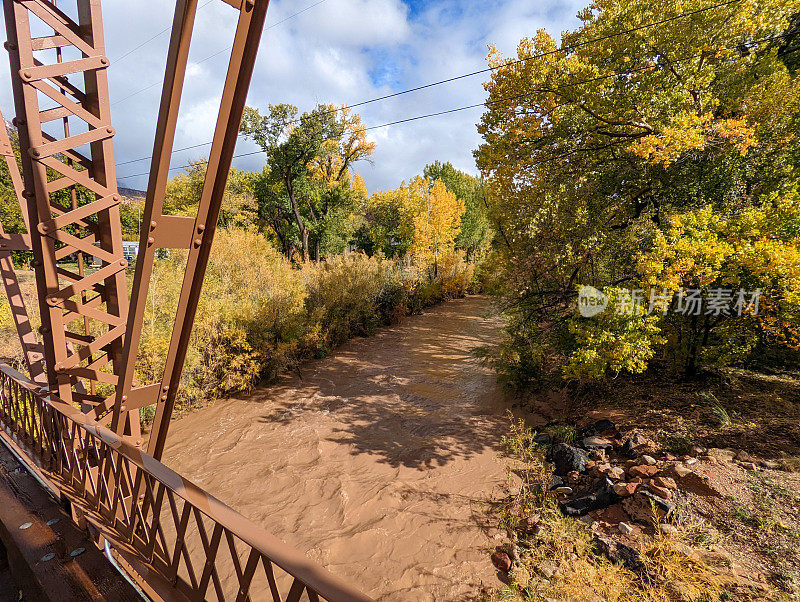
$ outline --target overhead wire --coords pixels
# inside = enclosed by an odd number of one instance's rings
[[[539,93],[540,89],[510,96],[445,110],[401,119],[378,125],[365,127],[364,131],[372,130],[462,111],[521,99]],[[636,74],[653,70],[657,66],[650,64],[638,68],[611,73],[560,85],[548,91],[559,90],[604,80],[610,78]],[[750,46],[761,44],[785,37],[785,33],[748,42]],[[690,56],[671,60],[671,64],[681,63],[705,56],[705,53]],[[239,158],[267,153],[264,149],[237,154],[231,158]],[[126,179],[148,175],[150,171],[121,177],[117,179]],[[170,172],[191,167],[192,163],[170,168]],[[734,50],[737,48],[725,48],[719,50]],[[205,145],[194,145],[196,147]]]
[[[164,34],[168,32],[172,29],[172,25],[160,31],[156,34],[123,54],[119,57],[112,59],[115,65],[117,64],[129,56]],[[209,0],[197,8],[198,11],[210,4],[214,0]]]
[[[738,3],[743,0],[727,0],[723,2],[671,16],[663,19],[616,32],[556,49],[539,53],[494,66],[489,67],[422,85],[339,107],[319,114],[319,116],[336,112],[342,109],[351,109],[452,82],[493,71],[501,67],[506,67],[564,52],[570,52],[589,45],[673,21],[679,19],[688,17],[711,10]],[[210,145],[210,141],[173,150],[171,154]],[[273,27],[325,1],[320,1],[269,27]],[[119,166],[151,159],[152,155],[118,163]],[[159,84],[153,84],[113,104],[117,104],[133,96]],[[213,54],[199,62],[206,61],[222,51]],[[287,124],[296,123],[299,119],[290,120]]]
[[[264,28],[264,31],[274,28],[327,1],[328,0],[318,0],[318,1],[296,12],[289,15],[283,19]],[[128,95],[117,101],[111,103],[111,107],[120,104],[135,96],[153,88],[161,84],[161,82],[155,82]],[[194,63],[201,64],[233,48],[232,44]],[[142,47],[165,32],[171,30],[171,27],[164,30],[152,38],[143,43],[116,61],[117,63],[129,54]],[[214,0],[210,0],[198,8],[202,8]]]

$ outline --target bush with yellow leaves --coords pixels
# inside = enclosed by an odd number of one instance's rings
[[[229,229],[217,232],[183,372],[178,409],[188,409],[209,399],[248,390],[258,382],[271,380],[306,357],[321,357],[353,336],[367,336],[381,326],[395,322],[408,314],[444,299],[465,295],[471,285],[472,267],[456,255],[444,259],[441,277],[431,280],[426,270],[418,270],[411,264],[358,254],[333,257],[326,261],[294,266],[280,254],[266,238],[254,230]],[[137,360],[137,379],[143,383],[156,381],[163,370],[186,260],[185,252],[176,251],[155,263]]]

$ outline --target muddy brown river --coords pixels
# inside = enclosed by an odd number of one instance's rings
[[[275,535],[378,600],[441,601],[473,599],[483,584],[498,585],[488,554],[497,542],[487,516],[487,502],[505,481],[505,471],[498,455],[500,438],[506,426],[506,407],[491,369],[481,366],[471,353],[476,346],[497,343],[501,324],[486,297],[472,297],[447,303],[369,338],[353,340],[329,357],[303,366],[301,379],[295,375],[241,398],[220,401],[172,423],[165,458],[166,463]]]

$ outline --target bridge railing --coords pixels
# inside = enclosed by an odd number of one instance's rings
[[[148,575],[156,574],[162,590],[165,583],[170,598],[198,600],[266,600],[286,602],[326,600],[330,602],[369,601],[368,597],[313,563],[306,557],[175,472],[70,405],[39,391],[36,385],[11,368],[0,363],[0,425],[4,436],[9,437],[31,457],[43,472],[123,556],[148,585]]]

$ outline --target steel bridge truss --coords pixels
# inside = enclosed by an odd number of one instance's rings
[[[90,418],[111,422],[112,430],[140,441],[139,408],[156,405],[156,415],[147,450],[160,459],[174,405],[236,140],[269,0],[223,0],[238,11],[238,20],[197,217],[164,215],[163,202],[198,0],[177,1],[158,121],[129,311],[119,205],[121,201],[117,188],[107,75],[110,60],[106,57],[99,0],[77,0],[75,19],[50,0],[5,0],[4,5],[14,95],[22,163],[21,179],[6,132],[0,139],[0,146],[15,180],[28,229],[28,236],[0,234],[6,247],[0,247],[0,264],[9,297],[15,299],[15,317],[29,373],[67,403],[77,403]],[[188,259],[165,367],[160,381],[141,386],[134,381],[136,358],[154,261],[158,249],[188,249]],[[37,341],[21,304],[9,255],[11,250],[32,249],[41,321],[42,344]],[[83,259],[88,255],[100,260],[101,269],[87,274]],[[68,269],[59,263],[76,256],[78,269]],[[51,34],[34,37],[33,30],[47,29]]]
[[[52,486],[80,524],[91,523],[96,542],[112,541],[118,559],[154,599],[250,599],[252,593],[275,600],[370,600],[366,596],[339,581],[158,461],[163,453],[245,103],[270,0],[220,0],[236,11],[237,23],[197,215],[193,217],[164,215],[164,198],[198,0],[177,0],[175,9],[136,264],[129,298],[123,247],[107,75],[110,61],[106,54],[100,0],[71,0],[69,10],[55,0],[3,0],[19,146],[15,149],[2,122],[0,152],[7,165],[27,233],[7,233],[0,223],[0,273],[12,310],[28,377],[0,363],[0,441],[26,458],[29,468]],[[154,263],[159,249],[185,249],[187,261],[164,370],[157,382],[141,385],[135,381],[137,354]],[[34,332],[11,258],[14,251],[32,251],[41,326]],[[144,452],[138,410],[155,404],[155,420]],[[99,270],[85,270],[86,256],[101,260]],[[253,580],[259,567],[265,582],[257,591]],[[219,565],[222,549],[231,556],[231,565]],[[280,580],[290,585],[285,597],[279,591]],[[273,568],[281,568],[287,575],[277,581]],[[74,257],[78,267],[65,266]]]

